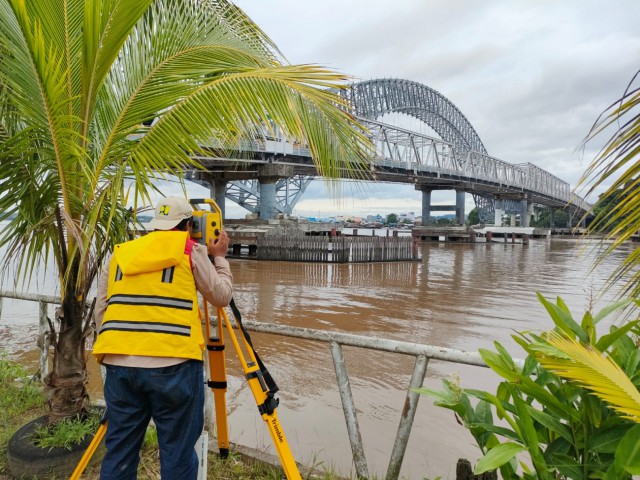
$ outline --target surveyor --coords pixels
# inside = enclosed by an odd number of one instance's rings
[[[196,480],[198,472],[198,460],[194,447],[203,429],[204,388],[203,371],[203,338],[196,289],[212,305],[225,307],[232,299],[232,274],[225,256],[228,249],[228,235],[222,230],[217,240],[211,240],[207,246],[198,244],[191,238],[193,209],[186,199],[179,197],[165,197],[156,204],[154,217],[148,225],[153,231],[139,238],[116,246],[108,264],[100,276],[95,311],[99,334],[92,353],[106,368],[104,395],[107,406],[106,452],[101,467],[101,480],[127,480],[136,478],[140,449],[149,423],[152,418],[157,430],[160,455],[161,478],[169,480]]]

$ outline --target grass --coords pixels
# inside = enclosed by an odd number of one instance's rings
[[[41,383],[37,381],[27,380],[29,375],[24,368],[12,362],[0,357],[0,480],[12,479],[8,472],[7,445],[13,433],[26,423],[46,413],[46,402]],[[248,461],[238,453],[231,451],[227,459],[221,459],[215,452],[210,452],[207,459],[207,479],[212,480],[279,480],[285,478],[283,471],[279,468],[257,461]],[[138,470],[138,480],[160,480],[159,453],[157,435],[154,427],[149,427],[141,452],[141,458]],[[321,474],[303,474],[304,479],[340,480],[332,471]],[[98,480],[100,466],[96,465],[86,469],[82,476],[82,480]],[[77,428],[71,424],[60,428],[62,434],[73,433]],[[45,480],[63,480],[59,477],[52,476]],[[60,445],[67,440],[57,440],[56,445]],[[96,424],[91,431],[98,430]]]
[[[25,380],[29,376],[24,368],[0,357],[0,476],[7,473],[7,446],[11,437],[16,430],[29,421],[42,415],[46,412],[45,399],[41,386],[37,381]]]
[[[96,432],[100,425],[101,411],[97,409],[89,413],[88,417],[82,418],[78,417],[61,421],[52,426],[42,426],[37,428],[34,433],[35,444],[42,448],[63,447],[71,451],[73,445],[79,445],[87,436]]]

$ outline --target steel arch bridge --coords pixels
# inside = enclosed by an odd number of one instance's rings
[[[521,198],[527,198],[532,202],[559,208],[569,205],[581,212],[587,211],[590,205],[571,193],[569,184],[533,164],[512,164],[490,156],[472,125],[457,107],[439,92],[413,81],[398,79],[378,79],[355,83],[340,93],[360,121],[368,130],[368,134],[376,147],[376,155],[370,161],[377,178],[382,181],[420,184],[426,188],[463,190],[472,194],[482,221],[492,224],[496,198],[500,198],[501,209],[506,213],[521,213]],[[263,163],[278,163],[294,166],[294,176],[279,179],[276,185],[276,211],[289,214],[316,174],[309,150],[280,138],[270,139],[265,135],[239,147],[245,153],[238,155],[253,165]],[[256,177],[232,180],[226,190],[226,197],[252,212],[259,212],[260,190]],[[440,138],[433,137],[380,122],[383,115],[397,113],[412,117],[429,126]],[[216,158],[201,158],[201,162],[206,168],[224,165]]]

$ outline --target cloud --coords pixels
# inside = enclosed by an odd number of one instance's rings
[[[384,78],[403,78],[425,84],[443,94],[461,110],[477,131],[490,155],[514,164],[531,162],[574,185],[600,148],[602,139],[580,147],[598,116],[621,95],[638,67],[637,60],[640,56],[640,31],[637,27],[640,5],[636,0],[577,0],[524,2],[455,0],[404,0],[397,2],[382,0],[325,0],[321,2],[296,2],[291,0],[236,1],[275,41],[293,63],[319,63],[361,79]],[[388,193],[400,195],[401,190],[385,184]]]

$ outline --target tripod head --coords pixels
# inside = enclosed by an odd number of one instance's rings
[[[215,201],[211,199],[190,199],[189,202],[194,210],[193,215],[193,222],[191,238],[201,244],[207,246],[212,238],[215,244],[218,239],[221,231],[223,227],[222,214],[221,210]],[[204,210],[199,207],[204,204],[210,206],[209,210]]]

